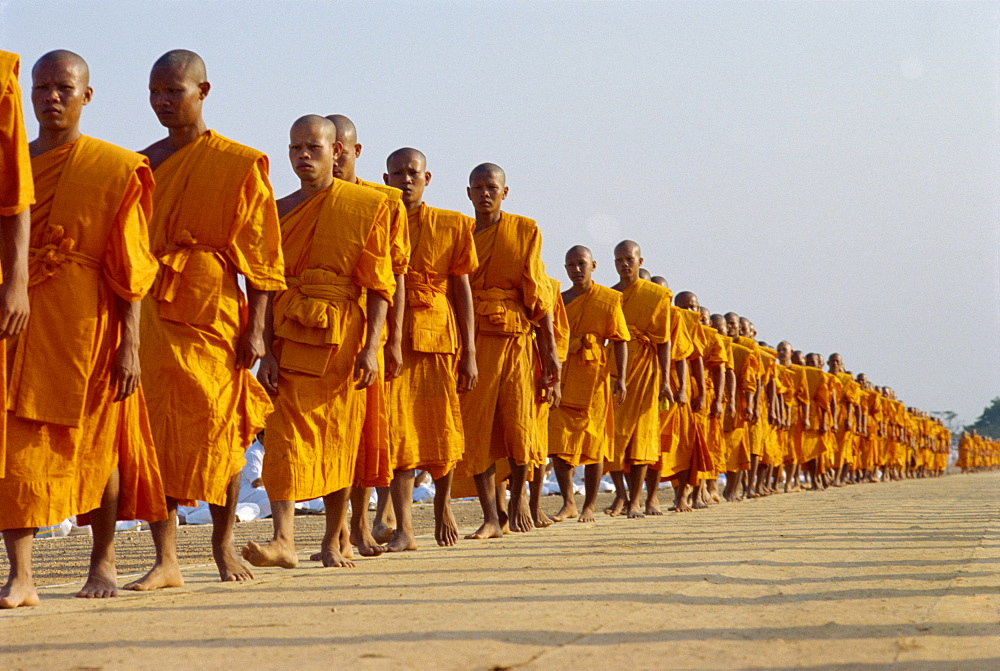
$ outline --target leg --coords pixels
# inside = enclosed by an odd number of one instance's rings
[[[497,509],[498,518],[502,532],[506,535],[511,533],[509,524],[508,507],[508,495],[507,485],[509,481],[509,477],[499,481],[495,481],[495,498]]]
[[[23,529],[11,529],[3,531],[4,540],[7,554],[11,566],[8,580],[0,590],[0,609],[16,608],[22,606],[35,606],[39,604],[40,600],[34,584],[32,570],[32,554],[34,535],[38,528],[25,528]]]
[[[475,532],[466,536],[466,539],[475,540],[491,538],[501,538],[503,534],[499,519],[497,503],[495,476],[495,466],[491,465],[485,472],[474,476],[475,483],[483,514],[484,521],[480,528]]]
[[[573,468],[571,465],[559,456],[552,456],[552,462],[563,501],[562,507],[552,518],[554,521],[559,522],[568,519],[576,518],[579,514],[573,492],[572,474]]]
[[[640,502],[642,491],[642,486],[645,479],[648,468],[648,464],[633,464],[629,476],[629,497],[627,515],[628,519],[637,519],[645,516],[640,507]]]
[[[434,481],[435,487],[434,509],[435,523],[435,538],[439,546],[454,546],[458,539],[458,529],[450,505],[450,490],[454,473],[452,468],[448,473]]]
[[[585,497],[582,511],[578,518],[578,523],[595,522],[595,514],[596,502],[603,470],[603,463],[587,464],[584,468]]]
[[[533,528],[530,512],[524,496],[528,472],[531,468],[527,465],[517,465],[511,459],[511,496],[508,516],[510,527],[513,532],[527,532]]]
[[[645,514],[653,516],[663,515],[662,513],[658,497],[658,493],[660,481],[660,471],[649,467],[645,479],[646,493]]]
[[[235,512],[238,499],[240,480],[239,472],[231,480],[228,488],[225,506],[208,505],[213,522],[212,537],[212,550],[219,572],[221,582],[238,582],[250,580],[254,578],[252,571],[241,562],[234,548],[234,528],[236,519]]]
[[[277,567],[290,569],[296,567],[298,562],[298,557],[294,539],[294,501],[271,501],[272,510],[273,538],[268,544],[261,545],[254,541],[249,541],[242,550],[242,557],[253,566],[262,567]]]
[[[397,523],[395,532],[384,548],[388,552],[398,552],[416,550],[417,546],[412,526],[412,499],[415,474],[413,470],[395,470],[390,488],[390,493]]]
[[[384,543],[389,541],[395,531],[396,522],[394,512],[390,502],[390,487],[376,487],[377,501],[377,505],[374,522],[372,528],[372,535],[375,541],[379,543]]]
[[[321,547],[320,558],[325,567],[354,567],[355,564],[343,556],[341,538],[343,526],[347,513],[347,505],[350,497],[351,487],[345,487],[323,497],[325,507],[326,523],[325,532]]]
[[[693,489],[690,503],[693,509],[705,509],[709,506],[705,499],[705,486],[704,481],[699,481],[698,485]]]
[[[350,523],[350,542],[357,547],[360,555],[365,557],[378,556],[382,554],[382,548],[373,537],[368,522],[367,512],[372,488],[352,488],[350,499],[352,511]]]
[[[541,491],[545,475],[545,466],[533,468],[534,473],[529,482],[529,510],[533,525],[537,528],[544,528],[550,526],[554,521],[547,515],[541,511],[540,507]]]
[[[706,494],[710,505],[720,503],[721,499],[718,487],[718,478],[712,478],[707,481]]]
[[[759,462],[759,456],[751,453],[750,464],[747,474],[746,498],[757,498],[759,495],[757,491],[757,474]]]
[[[604,510],[605,514],[613,517],[619,515],[624,509],[627,503],[628,499],[623,471],[611,471],[610,474],[616,489],[615,498],[611,506]]]
[[[88,578],[84,586],[76,596],[82,598],[104,598],[117,596],[117,577],[114,539],[119,493],[119,475],[117,467],[111,474],[105,488],[99,508],[90,513],[93,541]]]
[[[176,552],[177,501],[167,496],[166,500],[168,516],[165,520],[151,523],[151,533],[155,548],[155,558],[154,565],[146,575],[139,579],[125,585],[124,589],[139,591],[147,591],[172,587],[179,587],[184,585]]]

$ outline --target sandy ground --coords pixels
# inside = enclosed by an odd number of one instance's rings
[[[359,561],[356,569],[325,569],[306,562],[295,570],[263,569],[251,584],[220,584],[212,566],[197,563],[185,569],[186,587],[153,594],[130,594],[99,602],[72,598],[79,581],[43,588],[43,606],[0,613],[0,668],[344,668],[549,669],[572,668],[727,669],[731,668],[958,669],[1000,669],[1000,473],[858,486],[715,506],[707,511],[639,520],[601,518],[596,524],[562,523],[544,530],[440,550],[426,537],[420,551]],[[266,536],[267,524],[241,526],[241,535]],[[71,560],[81,547],[49,540]],[[139,544],[149,543],[147,534],[134,534]]]

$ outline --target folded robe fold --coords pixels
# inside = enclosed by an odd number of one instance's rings
[[[157,263],[148,246],[147,221],[151,210],[152,176],[144,156],[85,136],[44,153],[31,160],[39,203],[32,209],[29,297],[32,314],[25,331],[6,344],[11,353],[10,387],[7,402],[8,445],[6,478],[0,479],[0,529],[46,526],[98,508],[111,472],[118,467],[121,476],[120,519],[161,520],[167,516],[156,454],[146,415],[142,388],[123,402],[113,402],[117,390],[111,379],[112,364],[120,339],[120,323],[114,299],[137,301],[148,291],[156,275]]]
[[[365,391],[355,389],[354,364],[366,338],[365,291],[374,291],[391,301],[395,286],[389,255],[388,236],[389,210],[385,194],[335,179],[331,186],[309,197],[281,219],[282,242],[288,289],[277,294],[273,304],[275,339],[273,348],[279,364],[278,391],[273,400],[275,410],[266,423],[263,481],[270,500],[307,501],[353,485],[367,396]],[[302,295],[312,304],[308,310],[300,309]]]
[[[236,368],[236,346],[247,321],[246,299],[236,279],[239,273],[256,290],[271,291],[284,288],[280,230],[272,190],[267,176],[268,164],[266,155],[209,131],[172,155],[155,169],[154,213],[149,227],[151,248],[162,264],[156,284],[143,304],[141,361],[144,387],[167,496],[191,506],[197,499],[223,506],[230,481],[242,469],[244,449],[263,427],[272,407],[269,398],[249,370]]]

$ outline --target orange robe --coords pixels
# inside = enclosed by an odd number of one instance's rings
[[[390,464],[389,427],[389,392],[385,379],[384,348],[378,350],[379,369],[377,382],[369,386],[366,391],[365,417],[355,470],[355,486],[365,488],[370,487],[389,486],[392,476],[392,469]],[[402,192],[397,188],[374,182],[369,182],[358,178],[356,184],[376,190],[388,196],[389,218],[389,253],[393,275],[397,276],[406,274],[411,251],[406,207],[402,200]],[[388,337],[388,322],[381,335],[383,346]]]
[[[608,458],[608,471],[623,470],[626,463],[643,464],[656,464],[661,458],[661,429],[659,413],[659,391],[661,386],[662,374],[658,357],[658,346],[670,339],[672,291],[651,282],[639,279],[623,291],[623,310],[631,337],[628,343],[628,355],[626,379],[626,401],[614,407],[614,438],[612,454]],[[612,356],[611,372],[614,377],[617,367]]]
[[[115,304],[116,296],[131,302],[140,300],[153,284],[158,265],[148,246],[147,220],[151,211],[152,175],[145,157],[105,142],[84,136],[32,159],[38,203],[31,211],[29,300],[32,312],[26,330],[8,343],[13,359],[8,393],[6,477],[0,480],[0,529],[27,528],[55,524],[70,516],[97,509],[111,473],[118,467],[121,475],[120,518],[154,521],[166,518],[165,501],[141,388],[124,402],[113,402],[118,389],[111,382],[112,365],[120,338],[120,324]]]
[[[244,450],[263,427],[272,407],[268,396],[249,370],[236,368],[236,346],[246,322],[246,299],[236,280],[238,274],[259,291],[284,289],[279,221],[267,174],[268,163],[266,155],[208,131],[155,168],[154,214],[149,226],[152,252],[161,260],[160,275],[143,305],[141,351],[142,372],[153,432],[167,496],[186,504],[199,500],[223,506],[229,483],[242,467]]]
[[[829,415],[829,400],[830,396],[824,371],[810,366],[804,366],[802,370],[805,376],[808,400],[803,401],[809,405],[809,414],[810,424],[809,428],[803,427],[802,442],[802,453],[803,463],[823,456],[825,451],[825,434],[820,428],[823,417]],[[821,469],[823,464],[818,464]]]
[[[776,396],[783,400],[787,409],[789,424],[791,423],[792,409],[792,388],[794,377],[790,368],[779,363],[776,364],[774,378]],[[773,433],[777,451],[776,460],[771,463],[775,466],[792,463],[791,457],[790,430],[782,425],[777,425],[774,429]]]
[[[267,420],[262,478],[271,501],[302,501],[322,496],[352,486],[367,397],[365,391],[354,388],[354,363],[364,344],[366,334],[365,291],[374,291],[391,301],[395,287],[389,255],[388,238],[389,209],[386,196],[370,189],[335,180],[331,186],[309,197],[280,220],[287,289],[276,294],[273,305],[274,352],[279,364],[278,394],[274,397],[274,412]]]
[[[423,203],[419,210],[409,217],[408,232],[412,247],[405,283],[406,299],[402,337],[403,366],[399,377],[388,383],[389,397],[390,468],[399,470],[424,469],[436,480],[447,474],[461,458],[465,448],[465,438],[457,389],[457,370],[460,341],[454,308],[449,298],[449,277],[471,274],[479,266],[472,234],[476,221],[458,212],[429,207]]]
[[[537,414],[537,377],[533,333],[535,325],[553,310],[554,296],[541,259],[541,234],[534,220],[503,212],[498,223],[473,234],[480,266],[470,276],[476,315],[475,336],[479,379],[475,389],[462,395],[460,401],[466,440],[465,454],[457,469],[457,477],[479,475],[501,459],[508,458],[518,465],[542,465],[546,459],[546,450],[539,437]]]
[[[762,462],[772,466],[781,466],[784,462],[784,452],[777,424],[773,423],[770,418],[772,412],[771,403],[768,396],[768,386],[773,386],[776,397],[784,382],[778,378],[784,376],[784,372],[779,370],[777,362],[777,350],[761,345],[759,350],[764,361],[764,375],[762,379],[760,412],[761,416],[761,422],[764,426]],[[778,412],[776,407],[774,413]]]
[[[858,436],[856,424],[857,412],[856,408],[860,401],[860,386],[849,373],[839,373],[835,375],[841,384],[838,393],[838,421],[835,431],[838,447],[838,458],[834,465],[839,468],[845,463],[856,467],[858,452]]]
[[[11,216],[22,213],[35,201],[28,144],[23,118],[21,92],[18,80],[19,68],[19,55],[0,50],[0,216]],[[6,443],[4,429],[5,416],[0,415],[0,478],[4,476]],[[7,389],[5,354],[6,348],[0,347],[0,394],[5,394]],[[0,281],[2,281],[2,269],[0,269]]]
[[[698,392],[705,394],[705,389],[697,389],[693,366],[689,363],[687,370],[689,403],[683,405],[675,403],[668,409],[668,415],[673,414],[677,417],[675,424],[676,439],[661,430],[661,444],[662,452],[659,465],[662,480],[667,480],[684,471],[688,471],[687,484],[696,485],[700,474],[715,470],[705,437],[708,405],[704,405],[701,413],[695,413],[689,402]],[[708,342],[701,326],[699,313],[673,306],[671,310],[677,324],[671,335],[672,348],[671,361],[703,359]],[[676,369],[672,364],[670,372],[675,390],[679,387]]]
[[[704,409],[696,416],[702,424],[706,445],[712,464],[712,469],[698,473],[700,479],[713,479],[725,471],[726,459],[722,416],[714,418],[710,416],[713,403],[720,395],[724,395],[725,387],[716,389],[712,380],[712,371],[719,369],[725,370],[729,363],[729,352],[725,345],[725,338],[710,326],[700,325],[704,342],[703,360],[705,371]],[[723,397],[723,413],[725,404]]]
[[[746,469],[750,462],[750,444],[748,430],[749,425],[745,418],[745,411],[747,407],[746,393],[752,393],[756,390],[760,367],[760,362],[755,351],[733,340],[731,346],[731,350],[736,381],[736,403],[735,416],[730,418],[727,412],[724,421],[724,433],[727,445],[727,458],[726,471],[733,472]]]
[[[557,280],[550,277],[550,285],[554,299],[552,315],[554,336],[556,343],[557,353],[561,366],[568,360],[570,344],[570,328],[566,305],[563,300],[561,292],[561,283]],[[551,410],[549,399],[545,398],[539,393],[536,397],[536,418],[538,437],[544,449],[544,454],[551,454],[549,447],[549,421]],[[537,338],[535,352],[540,365],[540,354],[537,348]]]
[[[574,298],[566,307],[570,332],[569,354],[562,369],[562,401],[550,413],[548,425],[548,451],[573,466],[602,463],[608,457],[614,434],[614,404],[611,393],[607,351],[603,345],[605,340],[627,341],[630,337],[622,307],[622,293],[595,283],[587,292]]]

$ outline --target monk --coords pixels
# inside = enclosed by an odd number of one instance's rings
[[[502,211],[502,203],[509,191],[504,171],[493,163],[481,163],[471,171],[467,193],[476,212],[474,238],[479,265],[470,278],[475,312],[475,342],[478,385],[460,398],[466,441],[465,454],[459,467],[460,475],[474,478],[485,522],[468,539],[498,538],[503,535],[496,498],[496,461],[507,459],[511,468],[509,530],[522,533],[534,528],[525,496],[525,482],[530,470],[546,461],[544,446],[540,444],[534,418],[538,389],[551,390],[559,381],[559,364],[552,317],[554,299],[541,257],[541,234],[534,220]],[[536,374],[535,346],[537,342],[540,361],[540,375]],[[537,326],[537,339],[532,337]]]
[[[243,549],[243,557],[253,565],[292,568],[299,562],[294,540],[295,502],[323,497],[327,525],[319,558],[326,567],[354,567],[345,554],[342,535],[363,425],[367,387],[377,382],[380,336],[395,288],[389,254],[389,198],[378,191],[333,178],[332,163],[342,150],[332,122],[315,114],[296,119],[290,130],[289,158],[301,188],[278,201],[287,289],[276,294],[268,311],[273,317],[265,327],[265,351],[257,375],[265,390],[274,397],[275,410],[267,424],[262,480],[271,502],[275,536],[266,546],[250,541]]]
[[[400,189],[385,184],[361,180],[356,173],[356,161],[361,156],[363,147],[358,138],[356,126],[350,118],[338,113],[325,117],[334,123],[343,150],[334,163],[332,176],[350,183],[376,189],[389,197],[390,216],[389,231],[390,256],[396,285],[396,289],[381,338],[384,347],[380,350],[379,380],[367,388],[364,426],[356,470],[356,481],[351,493],[350,542],[357,546],[362,556],[376,556],[383,551],[383,546],[375,543],[388,541],[395,524],[390,514],[393,508],[386,506],[389,484],[393,476],[389,461],[389,421],[387,380],[392,380],[399,374],[401,367],[403,309],[405,302],[405,277],[410,251],[406,209]],[[375,539],[368,525],[367,509],[372,487],[378,488],[379,510],[376,516],[379,538]]]
[[[575,517],[580,522],[595,522],[596,500],[605,462],[614,439],[614,405],[620,405],[627,397],[626,377],[628,356],[626,343],[630,337],[622,307],[622,294],[595,283],[591,276],[597,265],[589,248],[577,245],[569,249],[565,257],[565,267],[572,284],[562,295],[569,321],[570,337],[569,355],[562,369],[562,391],[560,404],[552,410],[549,419],[549,449],[564,505],[553,518],[558,521]],[[572,470],[582,464],[584,468],[585,497],[582,511],[578,512],[572,486]],[[616,365],[615,384],[612,390],[605,344],[609,340]]]
[[[387,382],[399,374],[401,363],[403,306],[405,302],[406,266],[410,256],[410,241],[402,192],[397,188],[376,182],[369,182],[358,177],[356,166],[363,148],[358,139],[358,131],[352,120],[342,114],[331,114],[326,116],[337,129],[337,141],[345,148],[333,163],[333,176],[348,183],[375,189],[389,197],[389,252],[396,289],[381,337],[383,347],[379,351],[379,380],[366,389],[365,416],[351,496],[350,544],[356,545],[362,557],[373,557],[382,554],[384,541],[388,541],[396,527],[389,500],[389,483],[392,479],[392,470],[389,466],[389,407]],[[378,491],[378,511],[376,515],[376,534],[368,524],[368,504],[373,486]],[[319,561],[319,554],[312,556],[312,561]]]
[[[856,463],[857,443],[856,425],[860,394],[860,388],[853,378],[845,369],[842,356],[838,353],[831,353],[827,360],[828,372],[836,377],[840,384],[838,389],[837,414],[833,419],[834,434],[837,442],[837,461],[834,465],[837,470],[833,484],[838,487],[843,486],[846,482],[849,469]]]
[[[622,404],[616,406],[614,415],[615,433],[613,448],[606,467],[616,484],[616,498],[606,513],[614,517],[625,509],[628,518],[641,518],[645,516],[641,504],[642,489],[649,466],[659,462],[661,453],[659,409],[660,402],[673,403],[669,377],[671,308],[671,290],[637,277],[644,258],[637,242],[625,240],[616,245],[614,252],[615,267],[620,279],[612,288],[622,293],[623,309],[630,334],[627,345],[628,359],[625,387],[630,391]],[[629,484],[626,492],[623,476],[627,465],[629,469]],[[618,371],[617,361],[612,361],[612,371]]]
[[[729,311],[724,317],[732,360],[734,380],[731,389],[724,425],[724,432],[727,445],[726,487],[722,496],[729,502],[741,501],[746,492],[740,492],[745,471],[750,467],[750,446],[749,425],[754,421],[761,365],[758,355],[745,338],[741,340],[739,314]]]
[[[163,476],[168,512],[168,519],[151,525],[157,560],[149,573],[125,588],[147,590],[183,585],[176,555],[176,506],[207,501],[213,518],[212,551],[222,582],[252,580],[252,571],[241,562],[233,546],[233,530],[244,450],[264,426],[273,404],[250,370],[265,352],[263,335],[270,292],[284,288],[279,220],[268,176],[268,159],[263,153],[236,143],[206,128],[201,107],[211,88],[202,59],[191,51],[175,50],[162,55],[152,66],[149,83],[150,106],[169,134],[141,152],[149,158],[156,182],[153,217],[149,223],[151,250],[160,260],[160,274],[143,305],[141,363],[153,434]],[[240,274],[246,282],[246,297],[236,279]]]
[[[475,389],[478,378],[470,274],[479,266],[473,235],[475,220],[458,212],[430,207],[423,200],[424,191],[431,179],[423,152],[407,147],[394,152],[387,159],[385,182],[401,190],[407,215],[408,235],[413,244],[406,271],[405,309],[401,333],[402,363],[398,376],[389,383],[390,466],[393,472],[391,491],[397,526],[394,534],[385,547],[390,552],[418,549],[412,526],[412,499],[415,468],[427,471],[435,482],[435,539],[439,546],[454,546],[459,536],[450,506],[451,486],[455,466],[465,452],[465,434],[462,422],[459,395]]]
[[[0,607],[38,604],[38,599],[31,576],[31,545],[38,527],[56,524],[73,515],[88,516],[94,535],[88,579],[77,597],[105,598],[117,595],[114,536],[116,518],[157,521],[166,517],[162,485],[139,385],[139,301],[152,285],[158,265],[148,246],[147,222],[151,211],[153,180],[146,158],[138,154],[80,134],[81,112],[93,96],[87,63],[74,52],[59,50],[43,55],[32,69],[32,104],[40,126],[38,138],[29,145],[38,204],[32,209],[29,296],[33,318],[12,344],[14,359],[8,397],[6,476],[0,480],[0,520],[12,565],[11,577],[0,596]]]

